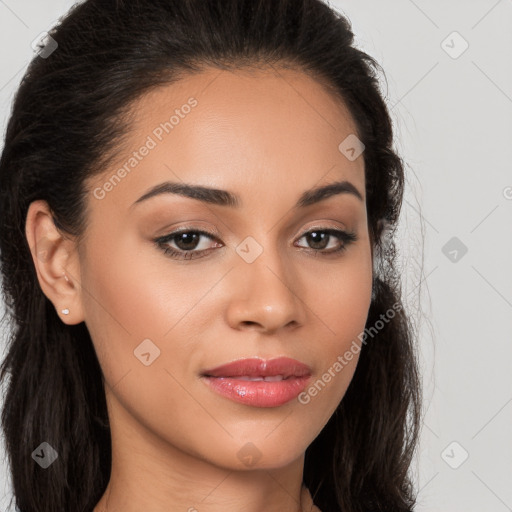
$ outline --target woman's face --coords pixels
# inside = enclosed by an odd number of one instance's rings
[[[229,72],[210,69],[145,95],[133,109],[133,129],[116,161],[90,184],[87,236],[74,277],[80,282],[80,311],[90,333],[103,371],[113,437],[137,448],[150,446],[156,456],[177,451],[225,468],[278,468],[299,458],[327,422],[346,392],[358,361],[359,334],[364,330],[371,299],[372,259],[367,222],[363,155],[357,158],[356,126],[345,108],[316,81],[296,71]],[[292,377],[292,383],[224,381],[232,391],[231,399],[215,390],[203,375],[206,370],[243,358],[272,359],[281,357],[294,358],[310,368],[306,381]],[[140,199],[164,182],[225,191],[217,194],[196,191],[194,198],[168,191]],[[309,191],[337,182],[349,182],[342,191],[296,204]],[[354,232],[358,240],[350,242],[336,236],[336,232]],[[226,200],[229,194],[238,198],[236,207]],[[163,238],[179,230],[187,235]],[[293,387],[295,394],[282,396]],[[352,360],[343,356],[351,350]]]

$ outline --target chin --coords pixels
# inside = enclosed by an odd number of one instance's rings
[[[289,436],[286,440],[279,436],[275,436],[274,440],[270,438],[273,434],[265,439],[266,433],[259,436],[255,436],[253,440],[239,441],[235,443],[236,447],[232,457],[227,461],[231,469],[242,470],[253,470],[257,469],[264,470],[279,469],[287,466],[302,458],[307,447],[307,443],[295,442]],[[224,452],[224,458],[225,458],[226,452]]]

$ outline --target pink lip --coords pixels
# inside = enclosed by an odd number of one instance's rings
[[[203,379],[212,390],[234,401],[257,407],[275,407],[285,404],[297,396],[306,386],[311,374],[310,367],[294,359],[283,357],[267,360],[254,358],[239,360],[202,372]],[[243,378],[272,377],[282,376],[283,380],[268,381],[262,380],[254,381],[247,380]]]

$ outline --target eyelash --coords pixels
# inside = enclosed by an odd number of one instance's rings
[[[166,245],[180,234],[196,234],[203,235],[216,241],[216,236],[206,231],[190,229],[183,229],[153,240],[157,247],[163,251],[165,255],[173,259],[184,260],[188,260],[197,259],[205,256],[207,252],[210,252],[213,248],[199,251],[193,250],[187,251],[181,250],[177,250]],[[321,255],[327,257],[334,254],[343,253],[349,245],[358,240],[357,235],[353,232],[349,232],[331,228],[319,229],[321,228],[314,228],[301,235],[300,239],[314,232],[319,233],[326,233],[337,238],[344,243],[338,249],[326,251],[325,249],[305,249],[309,252],[312,252],[314,256]]]

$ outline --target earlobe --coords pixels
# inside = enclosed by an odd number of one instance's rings
[[[28,210],[25,226],[25,233],[32,256],[38,280],[42,291],[53,304],[60,318],[67,324],[78,324],[84,320],[81,300],[80,287],[75,277],[80,275],[79,268],[79,263],[74,242],[71,238],[65,237],[55,224],[48,204],[42,200],[38,200],[31,203]]]

